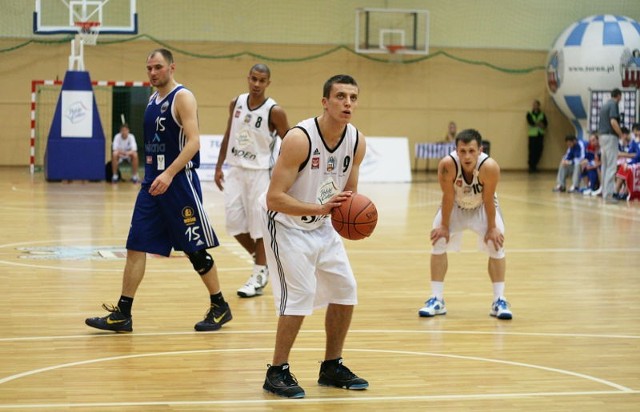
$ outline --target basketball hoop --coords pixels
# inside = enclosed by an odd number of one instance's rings
[[[100,27],[100,22],[96,21],[77,21],[73,24],[77,27],[79,37],[83,44],[93,46],[97,44],[97,39],[99,35]]]
[[[390,54],[395,54],[400,51],[405,49],[405,46],[401,45],[394,44],[390,44],[385,46]]]
[[[387,45],[384,46],[387,50],[388,54],[390,54],[390,58],[389,60],[390,62],[399,63],[403,61],[403,56],[405,55],[401,52],[405,50],[405,46],[397,44],[391,44]]]

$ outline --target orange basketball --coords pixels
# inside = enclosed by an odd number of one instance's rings
[[[340,205],[342,206],[332,209],[331,217],[331,221],[334,228],[343,238],[351,240],[359,240],[371,235],[377,225],[378,213],[375,205],[369,198],[362,194],[355,193],[350,197]]]

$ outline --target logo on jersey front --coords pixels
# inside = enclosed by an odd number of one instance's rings
[[[336,163],[336,159],[334,156],[330,156],[327,161],[327,166],[326,168],[327,172],[331,172],[335,169]]]
[[[185,225],[192,225],[196,223],[197,221],[193,208],[189,206],[182,208],[182,215]]]
[[[161,113],[163,113],[167,110],[169,106],[169,102],[167,101],[163,103],[161,107]]]
[[[321,184],[318,190],[317,195],[317,199],[320,204],[324,204],[333,196],[338,193],[338,189],[334,182],[330,177],[326,181]]]
[[[249,134],[245,129],[236,135],[236,145],[231,148],[232,154],[236,157],[252,161],[256,159],[257,156],[254,152],[253,142]]]
[[[462,187],[462,179],[457,179],[455,184],[457,185],[455,186]]]
[[[244,123],[250,124],[249,123],[251,122],[252,116],[249,112],[248,115],[247,113],[244,119]]]
[[[161,143],[161,139],[159,135],[156,133],[152,139],[151,143],[146,143],[145,146],[145,152],[148,154],[153,154],[164,153],[166,150],[166,145],[165,143]]]
[[[241,113],[241,110],[239,109],[235,111],[234,118],[239,118]]]

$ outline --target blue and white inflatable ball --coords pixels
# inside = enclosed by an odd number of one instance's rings
[[[595,15],[583,19],[572,24],[560,34],[549,53],[547,61],[547,85],[552,97],[557,105],[573,124],[579,138],[585,139],[589,131],[587,126],[590,94],[590,90],[612,90],[613,88],[640,87],[640,24],[634,20],[625,16],[605,15]]]

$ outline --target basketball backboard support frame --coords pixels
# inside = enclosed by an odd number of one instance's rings
[[[93,21],[100,23],[100,34],[131,35],[138,33],[138,19],[136,9],[136,0],[35,0],[35,10],[33,14],[33,33],[43,35],[66,34],[77,34],[78,30],[76,23]]]
[[[390,53],[401,54],[429,55],[429,10],[411,9],[356,8],[355,13],[355,52],[366,54],[386,54]]]

